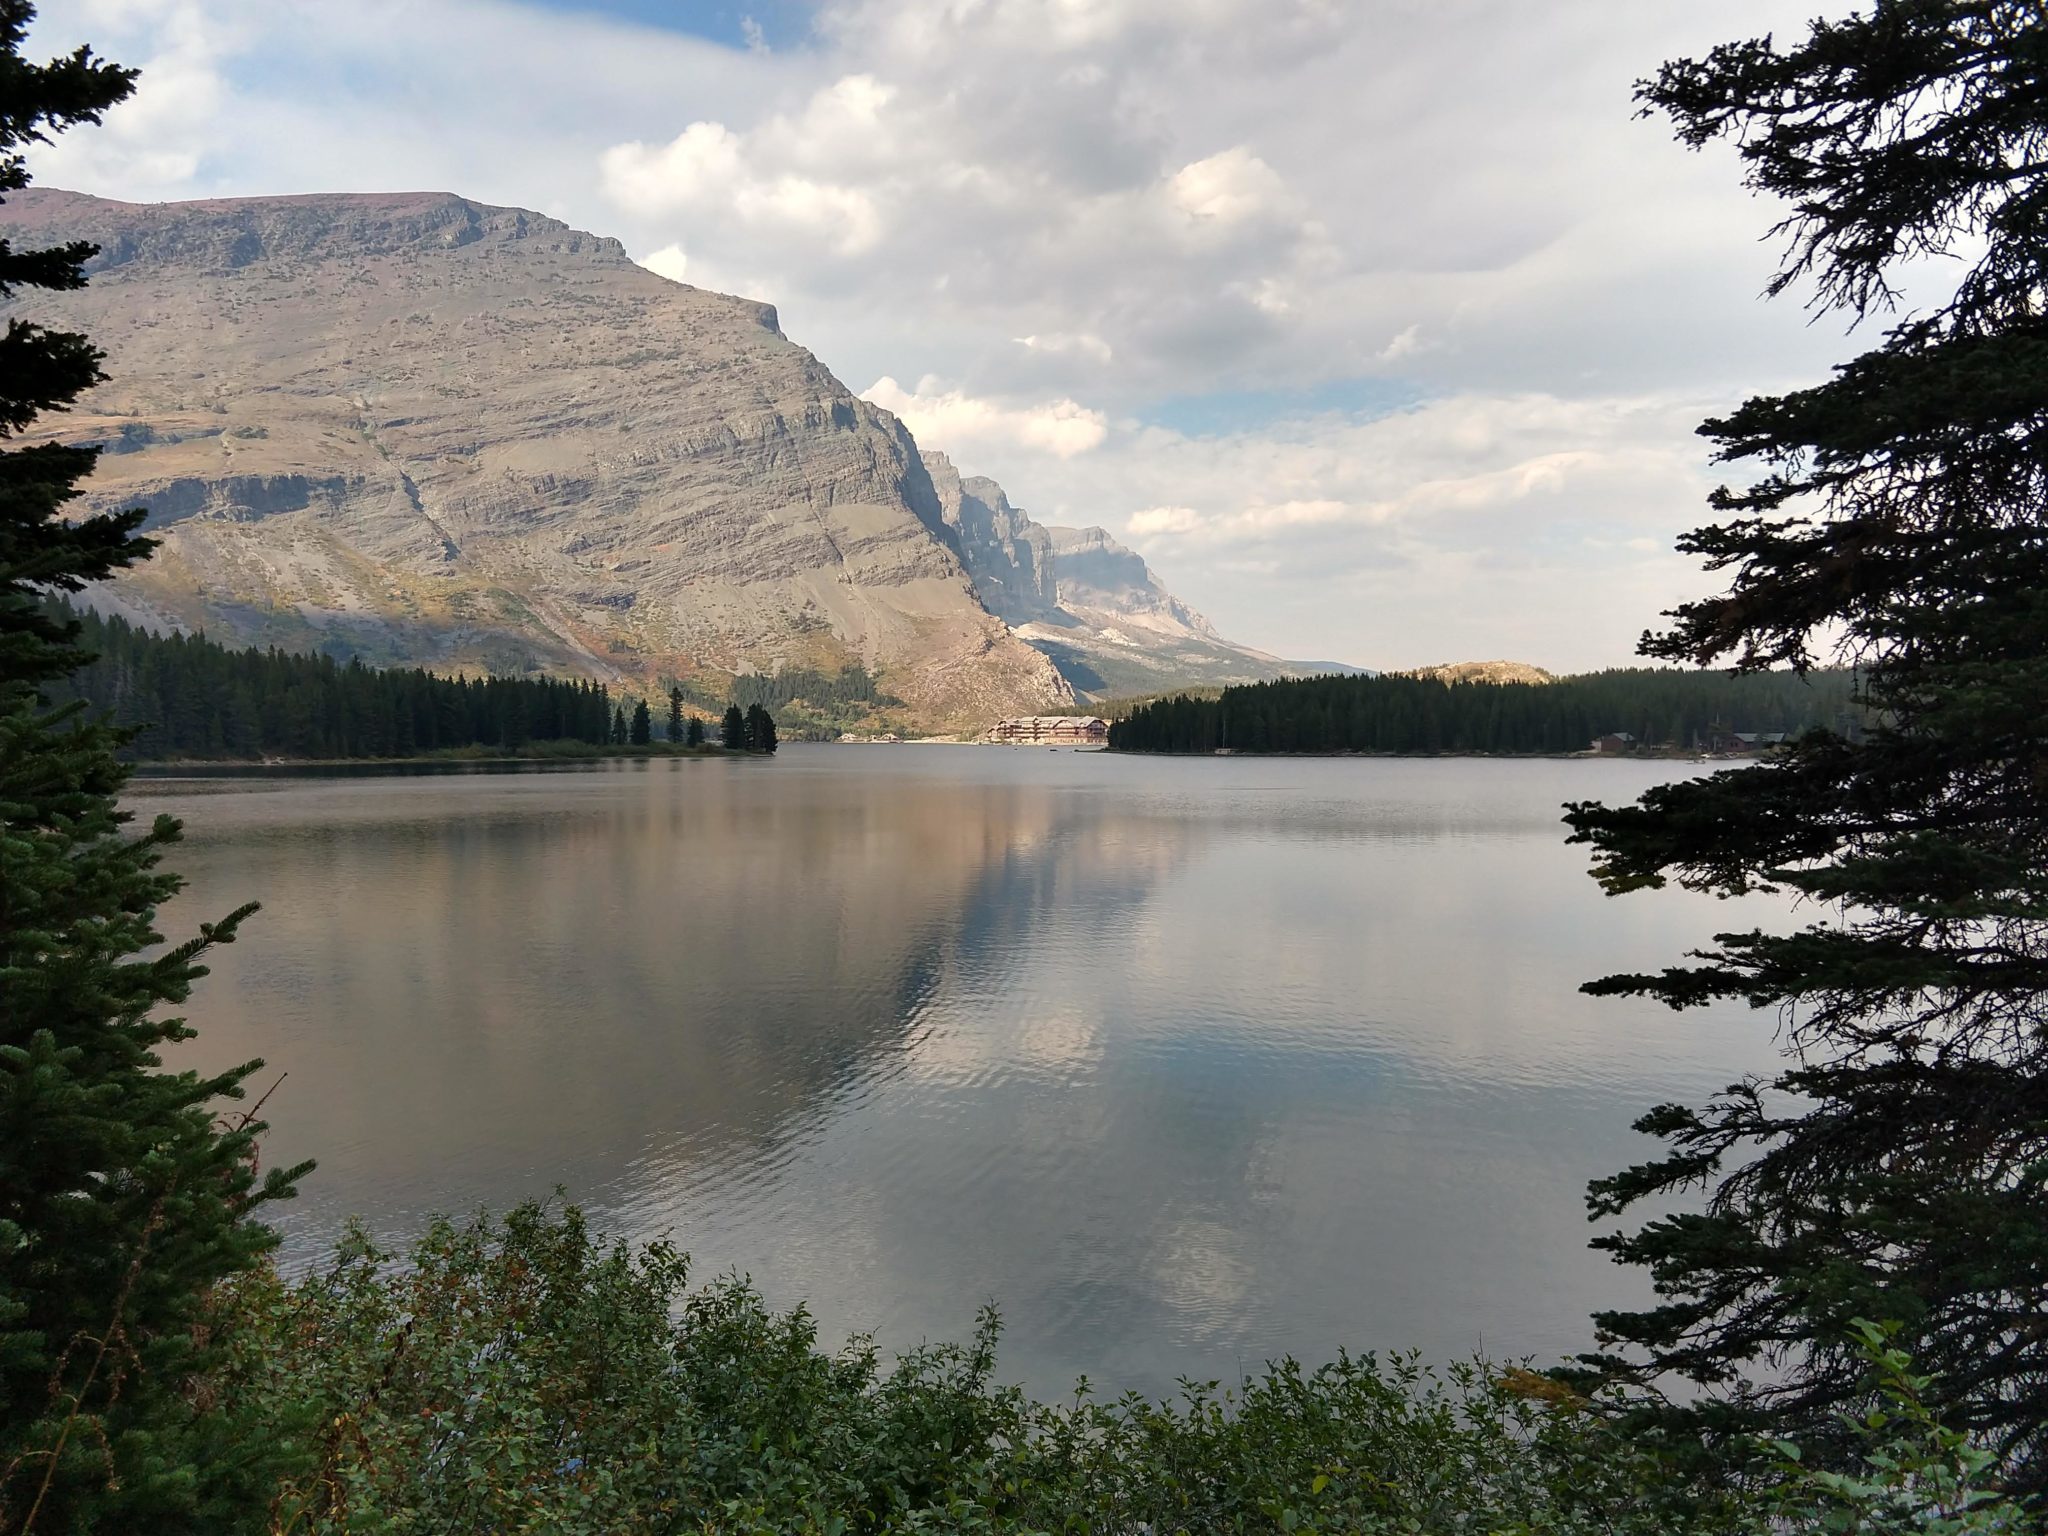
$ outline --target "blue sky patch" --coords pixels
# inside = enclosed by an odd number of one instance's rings
[[[749,47],[748,20],[760,29],[760,37],[772,50],[796,46],[808,38],[815,6],[811,0],[670,0],[528,0],[541,8],[564,13],[600,16],[699,37],[736,48]]]
[[[1419,403],[1426,393],[1411,381],[1383,378],[1353,378],[1296,389],[1227,391],[1166,397],[1135,413],[1147,424],[1161,426],[1187,436],[1227,436],[1234,433],[1259,430],[1284,420],[1338,414],[1366,420],[1385,416]]]

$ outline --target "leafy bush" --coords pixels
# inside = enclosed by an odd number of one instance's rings
[[[1771,1442],[1786,1480],[1778,1510],[1788,1529],[1862,1536],[2001,1536],[2038,1529],[2017,1505],[2000,1497],[1989,1483],[1998,1457],[1937,1422],[1926,1401],[1933,1378],[1913,1371],[1910,1356],[1892,1346],[1897,1324],[1855,1323],[1856,1344],[1873,1369],[1876,1401],[1863,1414],[1846,1416],[1847,1427],[1863,1447],[1864,1466],[1847,1472],[1807,1467],[1801,1446],[1784,1441]]]
[[[1866,1480],[1811,1472],[1789,1460],[1777,1485],[1756,1491],[1711,1485],[1682,1472],[1658,1441],[1620,1436],[1594,1405],[1535,1373],[1464,1366],[1432,1374],[1411,1358],[1345,1357],[1313,1371],[1284,1360],[1232,1393],[1191,1381],[1174,1402],[1074,1400],[1049,1406],[994,1383],[998,1319],[986,1313],[971,1343],[922,1348],[888,1366],[865,1340],[826,1355],[806,1312],[772,1310],[746,1282],[728,1278],[692,1290],[685,1257],[663,1242],[637,1249],[593,1238],[579,1212],[523,1207],[504,1220],[434,1225],[401,1268],[356,1231],[325,1270],[292,1284],[269,1272],[239,1280],[224,1299],[236,1360],[220,1388],[254,1411],[298,1467],[270,1510],[270,1529],[297,1533],[790,1531],[1189,1532],[1483,1532],[1511,1536],[1800,1530],[2015,1531],[2017,1517],[1973,1489],[1980,1468],[1963,1447],[1911,1412],[1895,1412]],[[1977,1524],[1902,1523],[1920,1510],[1964,1509]],[[1881,1510],[1894,1524],[1843,1525],[1846,1514]]]

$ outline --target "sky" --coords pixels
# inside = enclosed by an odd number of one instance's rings
[[[991,475],[1039,522],[1105,526],[1231,638],[1289,657],[1390,668],[1500,656],[1566,670],[1625,664],[1661,611],[1716,584],[1671,546],[1724,476],[1693,429],[1747,396],[1810,382],[1870,342],[1788,296],[1765,304],[1778,210],[1745,192],[1731,147],[1690,152],[1633,107],[1632,86],[1661,62],[1743,36],[1799,31],[1811,0],[911,0],[44,0],[31,50],[81,43],[144,72],[134,99],[33,156],[39,183],[131,200],[340,191],[436,190],[537,210],[624,241],[635,259],[666,277],[775,302],[787,334],[967,472]]]

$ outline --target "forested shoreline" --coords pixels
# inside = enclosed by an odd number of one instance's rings
[[[442,676],[417,668],[379,670],[356,661],[270,649],[231,649],[201,635],[157,635],[127,621],[59,603],[49,605],[53,620],[78,624],[78,645],[92,659],[44,689],[53,704],[84,703],[88,713],[130,734],[121,756],[135,762],[402,759],[445,753],[576,755],[623,749],[774,750],[761,705],[748,705],[741,734],[720,731],[718,746],[708,746],[704,721],[687,734],[680,693],[671,699],[667,740],[656,733],[647,703],[583,679]]]
[[[1217,697],[1178,695],[1139,706],[1110,728],[1110,749],[1135,753],[1466,754],[1551,755],[1586,751],[1598,737],[1623,750],[1736,751],[1823,725],[1852,738],[1863,728],[1851,673],[1842,670],[1776,671],[1741,674],[1668,668],[1625,668],[1565,677],[1549,683],[1454,681],[1404,674],[1310,677],[1229,687]]]

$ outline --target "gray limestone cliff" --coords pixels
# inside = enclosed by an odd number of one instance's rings
[[[1068,609],[1112,614],[1162,627],[1165,631],[1218,642],[1222,641],[1212,623],[1170,593],[1140,555],[1120,544],[1100,527],[1080,528],[1055,527],[1048,529],[1057,567],[1060,603]]]
[[[1009,502],[1001,486],[984,476],[963,477],[943,452],[926,451],[921,455],[936,493],[945,523],[956,534],[962,558],[984,603],[991,612],[1014,626],[1049,615],[1058,603],[1051,535]]]

